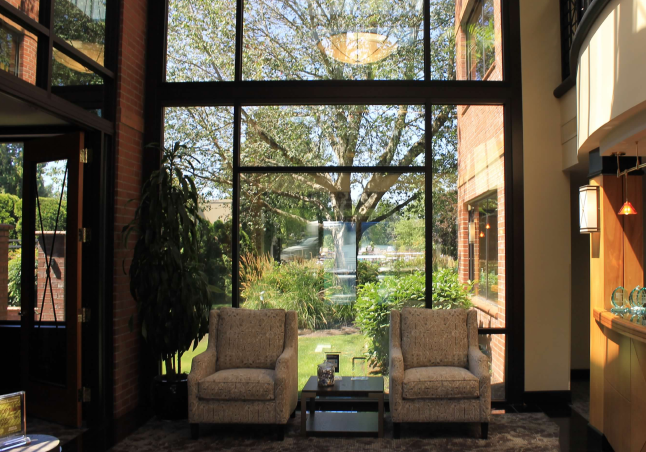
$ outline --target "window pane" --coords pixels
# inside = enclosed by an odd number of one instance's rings
[[[500,0],[477,0],[471,3],[464,0],[457,0],[456,9],[456,21],[459,25],[455,36],[457,57],[457,80],[480,80],[499,81],[503,79],[502,66],[502,29]]]
[[[171,148],[178,142],[183,146],[179,151],[179,164],[185,174],[193,175],[200,196],[201,221],[200,228],[200,257],[209,285],[213,287],[213,309],[232,305],[232,189],[233,107],[191,107],[189,108],[166,108],[164,113],[165,123],[165,131],[164,140],[166,148]],[[208,333],[198,345],[195,350],[191,349],[182,355],[181,366],[183,372],[190,372],[193,357],[203,352],[208,344]]]
[[[235,28],[236,20],[236,0],[198,1],[169,0],[169,7],[167,49],[167,70],[166,79],[170,82],[195,81],[229,81],[234,79],[235,46],[236,38]]]
[[[70,45],[100,64],[104,64],[105,29],[106,5],[107,0],[55,0],[54,5],[54,31],[56,35],[67,41]],[[68,65],[67,61],[54,57],[63,64]]]
[[[381,0],[368,2],[359,0],[325,0],[314,2],[303,0],[258,0],[245,2],[244,25],[243,78],[247,80],[366,80],[414,80],[423,79],[423,0],[403,0],[396,2]]]
[[[232,296],[231,277],[232,252],[231,247],[232,225],[232,187],[233,107],[192,107],[190,108],[166,108],[165,113],[165,147],[172,148],[177,141],[182,145],[179,162],[183,171],[193,176],[201,198],[203,245],[202,244],[203,263],[210,284],[218,289],[214,295],[215,305],[231,305]]]
[[[450,282],[458,282],[466,288],[467,299],[478,311],[479,326],[489,328],[504,327],[506,314],[505,285],[504,159],[503,106],[472,106],[433,106],[434,122],[443,117],[450,118],[433,134],[433,270],[434,289],[439,291]]]
[[[424,175],[420,174],[346,173],[324,174],[241,174],[241,201],[240,212],[242,247],[240,272],[242,308],[251,309],[282,308],[297,311],[299,323],[299,388],[304,385],[309,376],[316,374],[316,365],[323,361],[326,353],[340,353],[340,375],[352,376],[352,358],[367,358],[366,374],[388,375],[388,323],[390,310],[425,305],[425,244]]]
[[[93,72],[93,71],[57,49],[53,49],[53,54],[54,58],[52,62],[52,86],[71,86],[94,85],[102,85],[103,81],[102,77]]]
[[[36,78],[36,60],[38,37],[1,15],[0,16],[0,70],[8,72],[31,84],[35,84]],[[36,21],[38,15],[36,9]]]
[[[241,162],[244,166],[421,166],[425,161],[424,106],[418,106],[342,105],[338,106],[292,106],[244,107],[242,111],[242,129]]]
[[[7,290],[0,291],[0,320],[20,321],[19,315],[21,303],[21,258],[22,252],[20,243],[22,228],[22,186],[23,164],[23,143],[0,143],[0,222],[3,226],[0,230],[0,258],[9,260],[4,268],[5,274],[0,274],[0,279],[6,278]],[[44,186],[42,174],[39,174],[39,184]]]

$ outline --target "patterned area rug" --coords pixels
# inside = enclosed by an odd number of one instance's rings
[[[310,451],[333,452],[358,451],[483,451],[559,451],[559,428],[542,413],[523,413],[494,415],[490,424],[488,441],[479,439],[480,427],[475,424],[415,424],[403,425],[401,440],[392,440],[392,425],[387,415],[385,422],[385,438],[300,438],[300,412],[295,419],[289,419],[284,442],[276,441],[270,426],[227,426],[201,425],[200,440],[190,440],[190,429],[187,421],[164,421],[152,420],[113,448],[112,452],[147,452],[184,451],[189,452],[222,450],[233,451]]]

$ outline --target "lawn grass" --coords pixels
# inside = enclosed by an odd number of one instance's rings
[[[300,336],[298,342],[298,352],[299,356],[298,371],[298,384],[299,392],[308,380],[310,376],[316,375],[317,367],[325,358],[325,353],[338,352],[341,354],[340,361],[340,374],[349,378],[352,376],[352,358],[364,356],[365,350],[365,337],[361,334],[353,334],[349,335],[326,336],[320,337],[306,337]],[[185,374],[190,372],[193,357],[201,353],[206,349],[208,342],[208,334],[200,342],[195,350],[190,350],[183,355],[181,369]],[[327,345],[331,346],[323,348],[321,352],[316,352],[317,347]]]

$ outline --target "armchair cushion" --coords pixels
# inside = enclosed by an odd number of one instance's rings
[[[217,370],[249,368],[256,369],[275,369],[276,361],[283,351],[285,342],[285,310],[254,310],[222,307],[219,311],[219,323],[217,333]]]
[[[274,391],[275,371],[266,369],[256,369],[242,368],[240,369],[231,369],[219,371],[203,379],[198,382],[198,396],[200,399],[223,400],[248,400],[261,401],[274,399]]]
[[[403,384],[403,399],[428,399],[479,398],[479,379],[466,369],[458,367],[421,367],[405,370]]]
[[[401,313],[402,350],[405,368],[410,369],[420,367],[445,366],[466,368],[468,364],[467,356],[468,348],[467,321],[467,311],[463,309],[452,309],[448,310],[417,308],[404,308]]]

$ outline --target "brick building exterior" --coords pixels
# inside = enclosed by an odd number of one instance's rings
[[[478,311],[479,326],[486,328],[505,327],[505,244],[504,127],[503,106],[473,106],[458,106],[457,112],[458,136],[458,245],[459,277],[462,282],[473,280],[477,282],[472,300]],[[457,79],[462,80],[472,79],[473,63],[468,56],[470,44],[468,35],[470,22],[477,13],[476,9],[486,1],[456,0],[456,41]],[[481,335],[480,342],[492,359],[493,398],[504,398],[505,350],[505,335]],[[502,80],[502,52],[500,0],[489,0],[489,5],[493,7],[494,52],[492,56],[493,62],[483,72],[483,80]],[[483,295],[485,285],[481,278],[484,273],[480,263],[487,259],[482,243],[488,243],[488,254],[497,257],[497,284],[487,284],[487,290],[493,291],[494,297]],[[492,205],[497,205],[496,224],[491,225],[481,217],[487,210],[481,207],[486,199]],[[494,234],[494,244],[487,242],[489,234]]]
[[[35,320],[65,322],[65,265],[66,233],[58,231],[55,238],[53,232],[45,231],[44,234],[37,233],[38,244],[36,294],[37,306],[35,313]],[[50,281],[47,280],[47,264],[48,260],[50,264]]]
[[[18,68],[14,67],[13,62],[8,67],[4,69],[17,74],[19,78],[35,85],[36,78],[37,37],[34,34],[27,31],[22,27],[14,22],[4,17],[0,17],[0,24],[5,30],[9,32],[16,38],[15,43],[16,47],[15,50],[18,54]],[[8,0],[9,4],[19,9],[37,22],[39,18],[39,4],[38,0]]]

